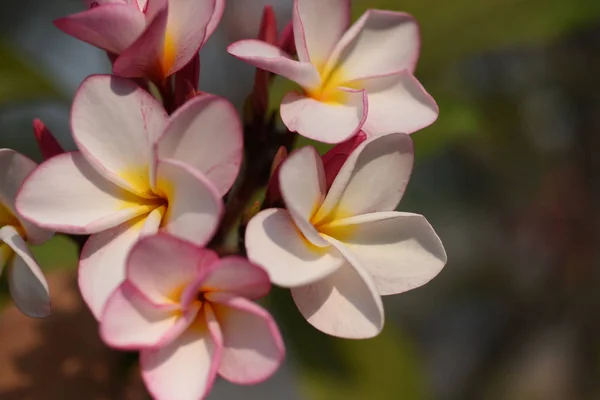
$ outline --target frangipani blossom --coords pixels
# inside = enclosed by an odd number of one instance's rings
[[[353,136],[362,128],[371,137],[397,132],[413,132],[429,125],[435,121],[438,115],[437,105],[413,75],[420,49],[418,26],[412,17],[404,13],[369,9],[350,29],[350,0],[294,0],[293,25],[298,61],[293,60],[289,55],[275,46],[256,40],[242,40],[229,46],[228,51],[233,55],[255,66],[278,74],[299,84],[303,89],[302,93],[293,92],[286,95],[281,105],[281,117],[287,128],[309,138],[328,143],[339,143]]]
[[[403,194],[411,173],[413,162],[412,142],[407,134],[391,134],[363,142],[347,159],[327,191],[326,175],[321,158],[313,147],[305,147],[290,155],[280,168],[280,190],[287,209],[267,209],[256,215],[248,224],[245,241],[249,259],[267,270],[273,283],[290,288],[296,304],[308,322],[325,333],[346,338],[367,338],[377,335],[383,327],[384,317],[381,296],[400,293],[423,285],[437,275],[446,262],[446,255],[442,244],[432,228],[422,215],[394,211]]]
[[[160,234],[141,239],[133,248],[127,262],[126,280],[111,294],[100,320],[102,337],[108,345],[125,350],[139,350],[143,379],[152,396],[159,400],[197,400],[207,395],[217,375],[237,384],[254,384],[269,378],[280,365],[284,356],[284,346],[276,324],[267,311],[249,300],[263,297],[271,289],[267,273],[240,257],[228,257],[220,259],[213,251],[197,247],[168,235]]]
[[[41,164],[26,180],[17,199],[17,209],[24,218],[46,228],[73,234],[92,234],[82,250],[79,268],[79,284],[82,295],[97,318],[109,294],[124,279],[124,262],[129,249],[140,236],[162,230],[202,246],[211,239],[217,227],[223,208],[221,198],[230,188],[238,173],[242,152],[241,124],[234,109],[226,100],[207,95],[189,101],[169,118],[158,101],[127,79],[111,76],[93,76],[84,81],[74,99],[71,117],[72,134],[79,151],[58,155]]]
[[[17,307],[25,314],[31,317],[44,317],[50,315],[50,302],[48,286],[41,270],[28,248],[27,243],[41,244],[51,238],[52,233],[39,228],[18,216],[14,208],[16,194],[24,179],[35,169],[36,165],[32,160],[10,149],[0,149],[0,272],[7,265],[9,291]]]
[[[90,44],[105,50],[114,57],[113,72],[124,77],[145,77],[158,82],[181,69],[196,56],[199,50],[216,28],[222,15],[226,0],[100,0],[87,2],[91,9],[55,21],[55,25],[64,32]]]

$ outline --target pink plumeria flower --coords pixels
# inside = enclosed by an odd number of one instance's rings
[[[362,142],[346,161],[327,192],[326,175],[321,158],[313,147],[305,147],[292,154],[282,165],[280,171],[280,190],[287,209],[267,209],[256,215],[248,224],[245,241],[249,259],[267,270],[273,283],[285,287],[290,287],[296,304],[309,323],[327,334],[348,338],[367,338],[377,335],[384,325],[384,314],[380,296],[400,293],[421,286],[437,275],[446,262],[446,255],[441,242],[426,219],[420,215],[394,211],[405,190],[413,164],[412,142],[407,134],[391,134]]]
[[[208,95],[197,97],[185,104],[169,118],[159,102],[128,79],[105,75],[91,77],[84,81],[74,99],[71,117],[72,134],[79,151],[58,155],[41,164],[26,180],[17,199],[17,208],[23,217],[45,228],[73,234],[92,234],[82,250],[79,268],[79,284],[82,295],[97,318],[109,294],[124,279],[124,265],[126,254],[140,235],[163,230],[202,246],[211,239],[217,227],[223,208],[221,198],[231,187],[238,173],[242,155],[242,127],[236,112],[227,100]]]
[[[26,244],[41,244],[51,238],[52,233],[38,227],[19,217],[15,210],[15,198],[22,183],[29,174],[36,168],[36,164],[28,158],[10,149],[0,149],[0,273],[5,265],[7,265],[9,291],[17,307],[25,314],[31,317],[44,317],[50,315],[50,302],[48,286],[41,270]]]
[[[168,235],[160,234],[141,239],[133,248],[127,262],[126,280],[111,295],[101,317],[101,334],[107,345],[126,350],[139,350],[143,379],[152,396],[159,400],[197,400],[207,395],[217,375],[237,384],[254,384],[269,378],[280,365],[284,356],[284,346],[276,324],[267,311],[251,301],[267,294],[270,289],[268,274],[241,257],[219,258],[213,251],[197,247]]]
[[[438,106],[413,75],[419,53],[420,45],[418,26],[412,17],[404,13],[375,10],[368,10],[350,29],[350,0],[294,0],[293,27],[299,61],[292,60],[290,56],[275,46],[256,40],[242,40],[229,46],[228,51],[233,55],[255,66],[283,76],[299,84],[303,89],[302,93],[293,92],[286,95],[281,105],[281,117],[287,128],[309,138],[328,143],[339,143],[355,135],[361,128],[372,137],[397,132],[411,133],[432,124],[438,116]]]
[[[225,0],[99,0],[87,2],[91,9],[56,20],[55,25],[64,32],[108,52],[113,58],[113,73],[126,77],[145,77],[158,82],[178,71],[193,59],[219,23],[225,4]]]

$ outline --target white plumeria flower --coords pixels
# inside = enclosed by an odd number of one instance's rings
[[[282,339],[276,324],[268,312],[250,300],[266,296],[271,287],[267,273],[240,257],[233,256],[219,259],[214,251],[197,247],[168,235],[160,234],[143,238],[135,244],[127,261],[126,280],[111,294],[100,320],[102,337],[107,344],[120,349],[140,351],[140,364],[144,381],[153,397],[158,400],[199,400],[207,395],[217,375],[237,384],[256,384],[270,377],[281,364],[285,353]]]
[[[348,158],[327,192],[326,176],[320,156],[313,147],[305,147],[295,152],[282,164],[279,177],[281,193],[287,209],[267,209],[256,215],[248,224],[245,241],[249,259],[267,270],[273,283],[285,287],[290,287],[296,304],[309,323],[327,334],[348,338],[367,338],[377,335],[383,327],[384,315],[380,296],[400,293],[423,285],[438,274],[446,262],[446,255],[441,242],[426,219],[420,215],[394,211],[404,192],[413,166],[413,153],[412,142],[407,134],[391,134],[363,142]]]
[[[158,101],[127,79],[111,76],[93,76],[84,81],[74,99],[71,120],[73,137],[80,151],[59,155],[41,164],[24,183],[17,200],[17,208],[23,217],[43,227],[72,234],[92,234],[82,250],[79,268],[79,284],[83,297],[97,318],[108,296],[123,281],[125,258],[134,242],[143,234],[155,233],[160,229],[199,245],[204,245],[211,239],[217,227],[223,208],[221,198],[233,184],[239,169],[242,153],[241,123],[234,109],[226,100],[213,96],[200,96],[188,102],[169,118]]]
[[[281,117],[287,128],[309,138],[328,143],[339,143],[353,136],[362,128],[371,137],[397,132],[411,133],[429,125],[437,119],[438,108],[434,100],[423,88],[413,75],[420,50],[420,41],[417,23],[410,15],[398,12],[375,10],[368,10],[350,29],[350,0],[295,0],[293,18],[294,37],[299,60],[295,61],[279,48],[257,40],[242,40],[229,46],[228,51],[233,55],[255,66],[285,77],[299,84],[303,89],[302,93],[293,92],[286,95],[281,105]]]
[[[52,232],[44,230],[19,217],[15,211],[15,198],[20,187],[25,178],[36,168],[36,163],[24,156],[10,149],[0,149],[0,273],[5,265],[7,265],[9,291],[17,307],[25,314],[31,317],[44,317],[50,315],[50,302],[48,286],[42,272],[28,248],[27,243],[36,244],[41,244],[51,238]]]

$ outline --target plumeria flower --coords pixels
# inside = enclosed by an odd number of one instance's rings
[[[293,60],[288,54],[273,45],[256,40],[242,40],[229,46],[228,51],[233,55],[255,66],[283,76],[299,84],[302,88],[302,93],[292,92],[284,97],[280,110],[282,119],[287,128],[309,138],[328,143],[339,143],[355,135],[362,128],[371,137],[397,132],[411,133],[432,124],[438,116],[438,106],[413,75],[419,54],[420,44],[418,26],[412,17],[404,13],[369,9],[350,29],[350,0],[294,0],[293,25],[298,61]]]
[[[141,239],[133,248],[127,262],[126,280],[111,295],[101,317],[101,334],[107,345],[126,350],[139,350],[143,379],[153,397],[160,400],[194,400],[202,398],[209,392],[217,374],[232,382],[240,384],[254,384],[269,378],[280,365],[284,356],[284,346],[276,324],[268,312],[251,301],[267,294],[270,289],[268,274],[241,257],[232,256],[220,259],[213,251],[197,247],[168,235],[160,234]]]
[[[158,82],[178,71],[194,58],[201,47],[216,28],[222,15],[226,0],[100,0],[87,2],[91,9],[56,20],[55,25],[64,32],[108,52],[114,60],[113,73],[127,77],[145,77]]]
[[[242,147],[241,124],[233,107],[224,99],[207,95],[197,97],[187,103],[169,118],[158,101],[128,79],[99,75],[84,80],[74,99],[71,117],[72,134],[79,151],[58,155],[41,164],[26,180],[17,199],[17,208],[24,218],[45,228],[72,234],[92,234],[82,250],[79,268],[79,284],[82,295],[97,318],[109,294],[124,279],[124,265],[126,254],[140,235],[162,231],[168,232],[199,245],[204,245],[211,239],[219,221],[223,208],[221,198],[233,184],[241,164]]]
[[[10,149],[0,149],[0,273],[5,265],[7,265],[9,291],[17,307],[25,314],[31,317],[44,317],[50,315],[50,302],[48,286],[41,270],[28,248],[27,243],[37,245],[49,240],[53,233],[42,229],[19,217],[15,211],[15,197],[24,179],[36,168],[36,164],[26,157]]]
[[[394,211],[405,190],[413,164],[412,142],[407,134],[391,134],[362,142],[347,159],[327,191],[326,175],[321,158],[313,147],[305,147],[291,154],[280,168],[280,190],[287,209],[267,209],[256,215],[248,224],[245,237],[247,253],[250,260],[266,269],[273,283],[291,288],[294,301],[308,322],[327,334],[348,338],[367,338],[377,335],[383,327],[384,315],[380,296],[401,293],[424,284],[437,275],[446,262],[446,255],[441,242],[426,219],[421,215]]]

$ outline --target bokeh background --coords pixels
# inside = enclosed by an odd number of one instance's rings
[[[413,177],[400,209],[425,214],[444,242],[450,261],[438,277],[426,286],[401,295],[385,298],[387,327],[376,340],[352,341],[329,338],[310,327],[294,308],[287,291],[277,290],[266,300],[280,322],[289,352],[285,366],[272,380],[254,387],[238,387],[219,381],[209,399],[408,400],[600,400],[600,0],[354,0],[354,19],[368,8],[387,8],[411,12],[421,24],[423,43],[417,76],[441,106],[440,118],[433,126],[414,134],[417,160]],[[42,321],[28,319],[17,312],[4,295],[0,296],[0,400],[146,399],[133,355],[110,351],[99,341],[96,324],[76,293],[76,245],[60,235],[35,251],[51,285],[54,315]],[[66,148],[73,148],[68,125],[69,105],[76,87],[88,74],[109,72],[105,53],[58,32],[51,20],[83,8],[79,0],[3,0],[0,15],[0,147],[11,147],[40,161],[30,125],[35,116],[43,119]],[[274,4],[282,25],[290,16],[290,0],[230,0],[220,29],[202,51],[202,90],[224,95],[240,107],[251,86],[253,69],[225,54],[226,43],[255,35],[263,4]],[[273,90],[275,100],[286,85],[278,80]]]

